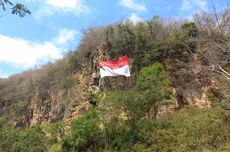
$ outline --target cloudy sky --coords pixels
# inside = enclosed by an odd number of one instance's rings
[[[10,14],[9,8],[4,12],[0,11],[0,77],[7,77],[13,74],[21,72],[46,63],[50,61],[54,61],[63,57],[68,51],[73,50],[77,47],[81,38],[81,31],[90,27],[111,24],[123,20],[130,20],[135,24],[141,21],[150,19],[156,15],[163,18],[186,19],[184,18],[191,19],[193,13],[199,11],[204,11],[213,12],[210,0],[12,0],[12,2],[20,2],[26,5],[32,13],[30,16],[23,18]],[[226,7],[229,0],[213,0],[217,9],[220,10]]]

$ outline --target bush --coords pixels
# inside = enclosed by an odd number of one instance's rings
[[[62,138],[63,135],[64,137],[64,131],[63,133],[64,127],[64,123],[62,122],[57,122],[55,123],[51,123],[44,126],[43,127],[43,128],[48,135],[49,135],[51,136],[47,136],[47,140],[49,141],[47,141],[49,144],[50,145],[58,143],[60,138]]]
[[[125,113],[127,121],[126,121],[131,128],[135,128],[136,127],[136,123],[145,115],[145,113],[142,108],[143,108],[143,97],[137,92],[130,90],[126,90],[124,91],[113,91],[107,92],[107,97],[103,100],[106,100],[112,103],[114,109],[118,109],[120,113],[121,111]]]
[[[135,135],[134,135],[132,130],[129,125],[123,123],[116,117],[112,117],[109,122],[105,123],[104,124],[104,130],[103,128],[105,140],[106,145],[106,149],[110,149],[112,151],[123,151],[129,149],[129,150],[132,148],[134,140],[135,140]]]
[[[63,140],[63,142],[62,146],[64,151],[69,152],[76,152],[74,151],[84,152],[89,150],[98,151],[102,146],[102,135],[101,130],[99,127],[99,118],[97,113],[95,109],[91,109],[93,110],[88,111],[85,115],[72,122],[71,131]]]
[[[143,68],[139,73],[137,77],[137,87],[141,94],[143,94],[145,101],[145,109],[142,109],[149,113],[153,107],[154,110],[154,117],[156,118],[158,110],[159,105],[163,103],[164,99],[169,98],[170,98],[170,82],[168,78],[168,74],[164,71],[163,67],[160,63],[156,63],[148,67]]]
[[[69,76],[65,77],[64,77],[61,81],[59,85],[61,89],[63,89],[67,90],[73,86],[74,85],[74,81],[73,77]]]
[[[192,108],[188,108],[182,110],[174,115],[170,121],[170,125],[166,128],[158,129],[153,132],[151,138],[149,138],[149,142],[153,151],[205,151],[203,150],[215,151],[229,142],[230,138],[229,134],[230,128],[225,119],[229,116],[229,112],[223,111],[219,109],[204,109]]]
[[[14,144],[20,145],[14,150],[16,150],[20,149],[20,151],[25,152],[46,152],[47,150],[46,143],[45,134],[42,129],[39,125],[38,125],[31,127],[24,130],[20,132],[20,141],[17,143]]]
[[[47,150],[46,144],[45,135],[40,126],[35,126],[21,130],[22,129],[12,127],[10,124],[5,123],[4,125],[1,125],[1,129],[0,146],[0,151],[9,152],[46,152]]]

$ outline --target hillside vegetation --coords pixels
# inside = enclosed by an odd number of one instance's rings
[[[175,151],[181,152],[194,151],[230,151],[230,48],[230,10],[226,10],[218,14],[218,23],[215,16],[205,13],[194,14],[193,22],[182,20],[164,20],[155,16],[149,21],[139,23],[135,25],[127,21],[101,27],[92,27],[84,31],[82,39],[78,48],[68,54],[62,59],[35,69],[0,80],[0,151],[9,152],[45,152],[106,151],[128,151],[145,152],[160,151],[164,152]],[[127,78],[122,76],[116,77],[107,77],[99,80],[99,72],[97,64],[99,60],[114,59],[123,55],[128,55],[131,77]]]

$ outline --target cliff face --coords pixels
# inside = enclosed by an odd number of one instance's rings
[[[5,117],[17,126],[22,126],[24,127],[33,125],[37,123],[42,124],[52,122],[62,121],[69,123],[83,114],[88,110],[90,106],[98,105],[93,97],[97,92],[112,89],[131,89],[135,88],[136,77],[141,68],[148,66],[156,62],[160,62],[169,74],[172,84],[173,92],[171,98],[171,104],[160,107],[160,114],[167,112],[173,112],[186,105],[195,105],[201,107],[207,107],[211,106],[210,95],[210,90],[217,100],[224,96],[218,91],[219,83],[224,83],[214,77],[203,68],[210,67],[210,63],[206,63],[196,50],[198,46],[188,41],[188,33],[191,25],[193,29],[195,24],[187,23],[183,25],[180,23],[167,24],[159,20],[152,20],[144,24],[140,24],[136,26],[128,23],[90,29],[85,33],[80,45],[76,51],[70,53],[63,59],[55,63],[51,63],[41,68],[28,71],[21,74],[15,75],[7,79],[0,79],[0,116]],[[127,78],[123,77],[108,77],[104,78],[99,81],[99,70],[97,64],[99,60],[113,59],[125,54],[129,55],[129,64],[131,72],[131,77]],[[206,42],[200,45],[205,46]]]
[[[38,123],[41,124],[63,120],[64,122],[69,123],[74,119],[77,118],[86,112],[90,106],[94,106],[96,104],[93,100],[90,95],[94,94],[101,90],[105,90],[110,88],[121,89],[133,88],[135,84],[135,78],[137,73],[133,72],[135,67],[133,59],[129,57],[129,62],[132,75],[130,78],[118,77],[107,77],[99,81],[99,73],[97,65],[98,61],[111,58],[106,53],[106,49],[103,44],[97,47],[95,53],[89,55],[90,60],[86,62],[82,62],[81,68],[71,76],[71,87],[67,89],[61,89],[55,84],[51,85],[47,88],[41,88],[44,90],[39,90],[35,84],[31,83],[36,89],[28,89],[27,91],[32,93],[30,97],[22,107],[18,107],[19,111],[13,107],[14,103],[11,101],[7,101],[1,100],[1,106],[0,110],[2,116],[9,114],[10,116],[10,120],[17,126],[30,126]],[[201,74],[199,67],[199,61],[191,57],[188,63],[191,64],[196,65],[191,67],[183,67],[185,66],[177,67],[181,64],[179,60],[173,58],[169,58],[161,62],[169,73],[172,84],[174,89],[171,100],[172,100],[171,104],[166,106],[162,106],[159,114],[162,114],[166,112],[172,112],[186,105],[195,105],[202,107],[211,106],[211,102],[207,96],[207,91],[212,87],[213,87],[211,83],[196,79],[197,76]],[[4,87],[4,82],[8,80],[2,80],[1,88],[3,93]],[[29,75],[30,80],[35,79],[35,75],[33,74]],[[7,98],[6,91],[2,99]],[[27,79],[23,80],[19,83],[23,83]],[[24,76],[17,75],[19,78]],[[23,86],[18,90],[23,89]],[[12,101],[16,100],[11,98]],[[17,81],[12,78],[8,78],[11,79]]]
[[[97,63],[99,59],[105,58],[101,52],[103,51],[103,48],[98,47],[96,53],[97,54],[91,54],[87,62],[81,62],[81,65],[77,66],[81,68],[75,69],[75,73],[64,74],[64,80],[63,78],[63,74],[60,74],[60,70],[64,62],[59,63],[55,63],[51,65],[44,67],[44,69],[38,69],[33,71],[29,71],[18,75],[13,76],[7,79],[0,80],[0,113],[2,117],[5,117],[12,122],[15,126],[19,126],[23,127],[30,126],[36,124],[43,124],[51,122],[62,121],[69,123],[74,119],[84,114],[93,104],[88,94],[96,93],[99,89],[98,79],[99,75],[97,67]],[[28,80],[31,83],[27,83]]]

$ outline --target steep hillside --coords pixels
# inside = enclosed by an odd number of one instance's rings
[[[140,69],[156,62],[160,62],[168,73],[172,84],[173,92],[171,95],[170,111],[174,111],[186,105],[196,105],[200,107],[211,107],[213,98],[219,101],[229,100],[229,72],[229,51],[225,51],[229,46],[229,32],[227,27],[227,23],[223,23],[222,29],[226,31],[223,33],[218,32],[218,27],[213,23],[206,21],[206,19],[215,20],[206,14],[200,14],[196,16],[194,23],[183,21],[163,20],[157,17],[149,21],[135,25],[128,22],[124,23],[119,23],[102,27],[94,27],[89,29],[85,32],[79,47],[75,51],[70,53],[63,59],[54,63],[50,63],[41,68],[32,70],[0,80],[0,102],[1,106],[0,111],[1,115],[17,126],[30,126],[38,123],[57,122],[61,120],[68,122],[82,115],[92,106],[98,105],[92,96],[101,90],[121,89],[124,90],[130,88],[135,89],[136,78]],[[132,76],[130,78],[118,77],[110,77],[104,78],[99,81],[99,72],[97,64],[100,60],[112,59],[127,54],[129,57],[129,62]],[[168,108],[163,106],[161,112],[167,111]],[[224,22],[230,22],[227,20],[221,20]],[[222,18],[228,18],[223,15]],[[226,72],[225,74],[222,69]]]
[[[148,21],[136,24],[124,22],[102,27],[92,27],[84,32],[80,45],[76,50],[67,54],[65,58],[38,68],[0,80],[0,150],[5,151],[69,151],[205,151],[229,151],[230,133],[229,105],[230,97],[230,38],[229,34],[230,14],[227,10],[220,15],[221,24],[216,24],[214,16],[204,13],[194,14],[194,22],[183,21],[165,20],[155,17]],[[131,77],[107,77],[100,79],[98,61],[116,58],[128,54]]]

